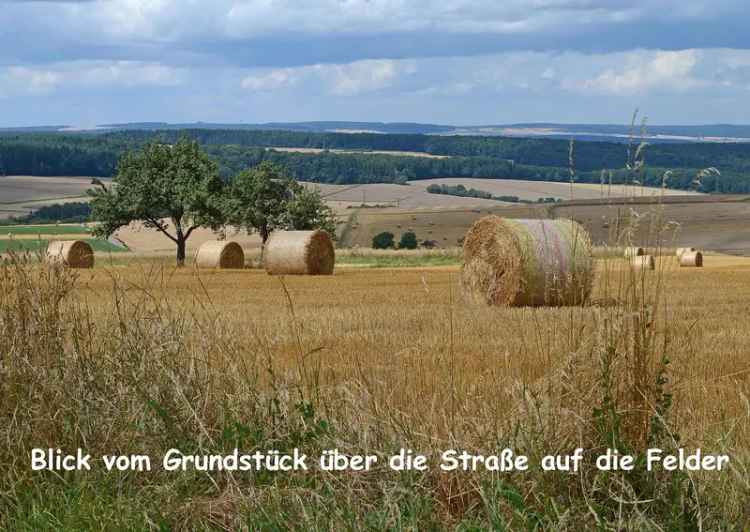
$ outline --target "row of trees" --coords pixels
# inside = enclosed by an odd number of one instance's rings
[[[335,224],[333,213],[323,202],[318,192],[300,185],[282,167],[266,162],[241,172],[227,182],[219,174],[218,165],[199,147],[198,142],[182,139],[173,145],[156,142],[149,143],[141,150],[128,152],[118,163],[113,186],[107,186],[95,180],[98,187],[90,190],[92,218],[99,222],[95,230],[97,236],[108,237],[120,228],[136,221],[162,233],[176,244],[176,258],[179,266],[185,263],[187,241],[197,228],[206,227],[217,230],[226,225],[230,225],[259,234],[264,245],[274,229],[294,229],[299,230],[322,228],[334,236]]]
[[[245,147],[299,147],[325,149],[411,151],[454,157],[484,157],[509,160],[521,165],[564,167],[568,164],[568,139],[530,138],[515,138],[491,136],[428,135],[418,134],[328,133],[274,130],[202,129],[185,129],[187,130],[128,131],[110,133],[104,136],[117,144],[147,141],[157,136],[171,143],[184,135],[199,141],[203,145],[233,145]],[[750,151],[747,144],[731,143],[662,143],[649,146],[649,164],[662,168],[701,168],[718,166],[724,169],[750,170]],[[594,141],[581,141],[576,143],[576,161],[578,170],[587,171],[621,168],[626,164],[627,155],[623,143]]]
[[[469,197],[494,200],[513,203],[533,203],[534,201],[523,199],[514,195],[494,195],[488,191],[472,188],[467,188],[462,184],[453,185],[441,184],[431,184],[426,189],[427,192],[435,194],[451,195],[461,197]],[[554,203],[559,200],[554,197],[539,197],[535,202],[538,203]]]
[[[69,203],[59,203],[43,206],[26,215],[14,216],[4,220],[0,220],[0,225],[35,224],[70,223],[81,223],[89,220],[91,213],[90,205],[86,202],[71,202]]]
[[[422,135],[366,135],[306,133],[282,131],[189,130],[185,131],[136,131],[97,135],[28,134],[0,135],[0,174],[113,176],[117,162],[122,155],[157,139],[164,144],[175,144],[181,135],[208,141],[203,150],[218,164],[220,176],[228,178],[249,167],[268,161],[285,166],[296,180],[343,184],[381,182],[402,183],[407,180],[440,177],[466,177],[562,181],[568,181],[569,146],[567,142],[547,139],[509,139],[494,137],[446,137]],[[660,186],[665,169],[672,170],[669,186],[676,188],[690,188],[699,169],[716,166],[721,172],[721,179],[704,178],[702,190],[710,192],[750,192],[750,151],[745,144],[707,144],[662,144],[648,147],[649,169],[642,174],[641,184]],[[597,142],[577,142],[576,147],[577,181],[587,183],[600,183],[602,169],[621,169],[625,167],[628,152],[623,144]],[[369,153],[345,154],[326,151],[319,153],[292,153],[273,150],[269,146],[280,146],[364,149],[415,149],[450,156],[446,158],[412,157]],[[633,177],[627,170],[615,170],[612,176],[612,183],[630,183]]]

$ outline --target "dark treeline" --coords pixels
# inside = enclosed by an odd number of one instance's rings
[[[222,175],[227,177],[265,160],[283,164],[299,180],[341,184],[383,182],[403,183],[407,180],[440,177],[465,177],[568,181],[568,142],[543,139],[512,139],[493,137],[449,137],[418,135],[343,134],[276,131],[184,130],[155,132],[129,131],[101,135],[87,134],[28,134],[0,135],[0,174],[113,176],[115,172],[117,160],[124,153],[154,139],[172,143],[183,135],[198,140],[220,165]],[[712,192],[750,192],[750,144],[665,144],[649,146],[646,151],[647,172],[640,180],[644,184],[660,186],[663,169],[669,168],[674,171],[667,185],[676,188],[690,188],[698,169],[715,166],[723,173],[720,178],[711,177],[704,179],[701,190]],[[610,177],[600,175],[603,168],[622,169],[627,159],[627,145],[598,142],[577,142],[576,147],[577,181],[593,183],[608,182]],[[452,155],[447,158],[434,158],[371,154],[341,154],[326,151],[318,154],[281,152],[265,149],[271,146],[416,151]],[[614,170],[612,183],[631,182],[634,178],[622,170]]]
[[[438,184],[431,184],[426,189],[428,193],[450,195],[461,197],[469,197],[487,199],[492,199],[494,198],[493,194],[487,191],[473,188],[467,188],[461,184],[456,185]]]
[[[535,203],[530,200],[526,200],[513,195],[503,195],[497,196],[487,191],[473,188],[467,188],[461,184],[456,185],[438,184],[431,184],[426,189],[429,193],[449,195],[461,197],[469,197],[494,200],[513,203]],[[536,200],[536,203],[554,203],[558,201],[555,197],[541,197]]]
[[[434,155],[503,158],[521,165],[567,167],[569,142],[565,140],[470,136],[448,136],[411,134],[323,133],[288,131],[211,130],[188,129],[163,131],[131,131],[110,133],[105,136],[118,142],[142,143],[155,137],[163,138],[168,142],[173,142],[185,135],[207,145],[230,145],[264,147],[292,147],[326,149],[388,150],[423,152]],[[730,143],[669,143],[648,146],[648,164],[660,168],[704,168],[714,166],[750,173],[750,144]],[[627,160],[627,147],[621,143],[597,142],[577,142],[576,147],[576,164],[579,170],[588,171],[623,168]]]
[[[128,146],[99,136],[72,135],[68,136],[53,134],[31,134],[27,135],[0,135],[0,175],[75,176],[90,176],[109,177],[113,175],[118,158],[127,150]]]
[[[26,215],[11,217],[7,219],[0,220],[0,225],[35,224],[74,223],[82,223],[89,220],[91,212],[91,208],[88,202],[72,202],[61,204],[59,203],[40,207],[31,213]]]

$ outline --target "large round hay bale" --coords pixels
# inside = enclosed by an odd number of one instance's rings
[[[264,266],[268,274],[329,275],[333,273],[335,258],[334,248],[330,237],[327,232],[320,230],[313,231],[273,231],[266,243],[263,254],[264,258]]]
[[[685,252],[679,256],[679,263],[680,267],[703,267],[703,257],[702,253],[697,251],[691,252]]]
[[[469,301],[494,305],[527,306],[583,304],[589,298],[593,277],[593,263],[590,239],[584,228],[574,221],[564,219],[550,220],[507,219],[492,215],[477,220],[465,236],[463,248],[464,262],[461,273],[461,284],[464,295]]]
[[[692,253],[697,251],[695,248],[691,247],[678,247],[675,254],[678,259],[685,253]]]
[[[219,240],[204,242],[200,247],[196,255],[195,264],[199,268],[240,269],[244,267],[244,252],[242,248],[238,243],[231,241],[224,241]]]
[[[645,256],[645,249],[641,247],[636,247],[632,246],[630,247],[626,247],[624,251],[624,257],[629,258],[641,256]]]
[[[94,264],[94,253],[92,248],[87,242],[77,240],[73,241],[53,241],[48,244],[46,255],[48,263],[61,264],[71,268],[92,268]]]
[[[642,255],[640,256],[635,256],[631,257],[630,261],[631,267],[635,270],[655,270],[655,258],[651,255]]]

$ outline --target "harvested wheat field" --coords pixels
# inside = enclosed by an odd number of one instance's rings
[[[372,455],[382,460],[372,470],[359,472],[223,473],[150,471],[146,485],[130,472],[89,472],[83,478],[97,489],[80,497],[116,496],[129,511],[122,515],[142,524],[143,515],[191,524],[186,528],[242,529],[247,518],[255,525],[271,511],[280,529],[360,529],[361,512],[379,511],[373,528],[395,528],[405,518],[413,529],[491,523],[484,512],[495,511],[511,529],[590,529],[602,515],[618,523],[618,510],[639,478],[593,469],[593,456],[611,444],[603,408],[614,404],[619,438],[633,449],[682,447],[731,456],[731,467],[723,472],[653,473],[628,518],[628,530],[652,529],[651,511],[672,516],[670,490],[689,491],[691,504],[700,504],[700,521],[707,531],[726,523],[746,523],[746,484],[750,462],[750,336],[750,259],[713,256],[703,269],[679,268],[673,256],[657,258],[657,271],[634,277],[624,257],[598,261],[590,305],[571,307],[489,307],[463,304],[459,297],[459,268],[338,269],[333,276],[269,276],[263,271],[177,269],[143,257],[79,272],[57,269],[51,274],[35,265],[10,268],[0,279],[0,289],[30,296],[0,299],[1,315],[27,315],[27,323],[3,320],[0,337],[10,356],[26,362],[4,366],[2,385],[13,393],[0,409],[14,424],[13,439],[3,438],[0,455],[21,456],[32,446],[75,448],[85,444],[88,453],[143,453],[159,458],[170,448],[201,454],[299,449],[311,457],[335,448],[348,455]],[[438,469],[441,453],[450,449],[489,454],[507,448],[530,457],[530,471],[489,472],[485,467],[449,472]],[[540,472],[539,463],[545,453],[567,453],[580,446],[586,452],[581,473]],[[402,447],[426,454],[431,465],[427,471],[395,472],[381,464]],[[196,502],[186,518],[185,507],[152,495],[152,483],[193,494]],[[563,527],[558,515],[545,509],[551,497],[569,512]],[[30,312],[39,301],[61,312]],[[591,515],[585,500],[598,499],[597,518]],[[21,470],[23,484],[43,477]],[[322,487],[323,495],[311,495],[310,485]],[[402,507],[414,507],[414,515],[403,517]]]
[[[28,214],[32,211],[46,205],[61,203],[87,201],[86,189],[91,188],[91,177],[51,177],[29,176],[0,176],[0,219]],[[108,179],[101,180],[109,183]]]
[[[333,276],[311,277],[307,276],[271,277],[261,270],[221,271],[168,270],[168,282],[161,287],[161,265],[138,260],[110,271],[103,266],[81,276],[75,294],[101,310],[111,305],[111,271],[130,286],[128,297],[138,298],[136,286],[152,289],[178,307],[190,307],[202,289],[209,300],[206,318],[221,320],[221,328],[236,334],[235,341],[251,352],[257,344],[269,349],[278,371],[296,371],[299,353],[290,319],[288,292],[305,350],[315,351],[308,362],[319,370],[322,387],[334,387],[348,382],[357,388],[369,382],[371,407],[405,409],[415,432],[445,439],[451,431],[455,437],[473,439],[475,429],[510,412],[509,394],[515,385],[535,383],[563,362],[567,331],[572,321],[583,326],[601,311],[603,264],[600,260],[590,308],[478,308],[459,302],[459,267],[362,270],[340,269]],[[747,302],[750,298],[750,259],[716,256],[702,269],[680,269],[672,258],[658,263],[669,290],[670,325],[675,329],[675,400],[682,422],[683,436],[693,443],[716,445],[712,439],[731,423],[746,438],[750,437],[750,419],[742,394],[750,395],[750,338],[744,333],[750,326]],[[613,261],[613,269],[628,271],[625,261]],[[451,401],[451,381],[456,395]]]

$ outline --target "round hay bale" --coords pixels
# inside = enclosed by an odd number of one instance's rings
[[[655,270],[655,258],[651,255],[642,255],[640,256],[635,256],[631,257],[630,261],[631,267],[635,270]]]
[[[48,244],[46,255],[47,261],[52,264],[60,264],[72,268],[92,268],[94,264],[94,253],[92,248],[87,242],[76,240],[74,241],[53,241]]]
[[[464,295],[471,302],[493,305],[524,306],[559,305],[572,305],[585,303],[590,295],[593,278],[593,263],[590,239],[583,227],[574,221],[564,219],[550,220],[507,219],[492,215],[481,218],[475,222],[464,238],[463,251],[464,262],[461,273],[461,284]]]
[[[685,252],[679,256],[679,263],[680,267],[703,267],[703,257],[702,253],[697,251],[691,252]]]
[[[675,254],[678,259],[685,253],[692,253],[697,251],[695,248],[691,247],[678,247],[680,248],[676,248],[676,252]]]
[[[273,231],[265,245],[264,253],[264,266],[268,274],[279,275],[287,274],[312,275],[332,275],[335,261],[334,248],[330,237],[327,232],[320,230],[313,231]]]
[[[641,247],[626,247],[624,251],[624,257],[629,258],[641,256],[645,256],[645,249]]]
[[[196,255],[195,264],[199,268],[240,269],[244,267],[244,252],[241,246],[237,243],[232,241],[217,240],[204,242],[200,247]]]

